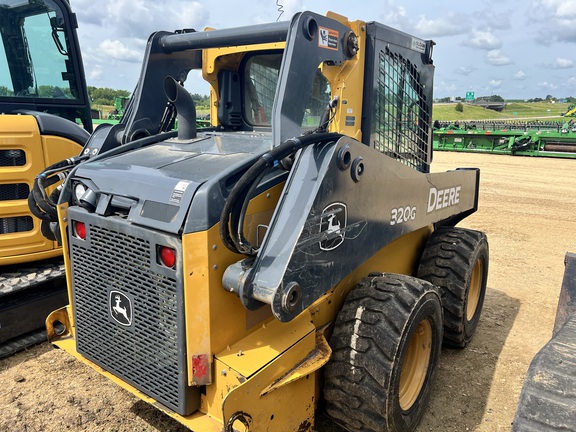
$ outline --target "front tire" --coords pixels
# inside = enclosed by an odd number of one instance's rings
[[[444,313],[444,345],[463,349],[469,342],[477,328],[483,306],[486,291],[489,259],[489,249],[486,235],[482,232],[452,227],[444,227],[434,232],[426,244],[421,260],[417,274],[419,278],[429,281],[440,288]]]
[[[350,431],[412,431],[421,419],[428,402],[433,374],[438,362],[442,340],[442,308],[437,288],[427,282],[406,275],[376,274],[363,279],[349,295],[337,318],[330,342],[333,354],[325,369],[325,383],[324,394],[327,404],[326,409],[329,416]]]

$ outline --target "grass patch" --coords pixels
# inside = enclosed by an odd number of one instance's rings
[[[553,104],[545,102],[536,102],[530,103],[514,102],[508,104],[502,112],[499,112],[468,104],[463,104],[463,112],[458,112],[455,110],[456,104],[434,104],[433,111],[433,119],[441,121],[454,121],[500,119],[508,119],[512,120],[516,118],[530,118],[534,120],[556,121],[565,119],[561,116],[568,108],[569,104]]]

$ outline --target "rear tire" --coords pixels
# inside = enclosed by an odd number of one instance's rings
[[[338,315],[330,342],[333,354],[325,369],[325,381],[324,396],[327,402],[326,409],[329,416],[350,431],[412,431],[421,419],[428,402],[432,377],[438,362],[442,340],[442,308],[437,288],[427,282],[409,276],[388,274],[376,274],[362,280],[355,289],[350,292],[342,309]]]
[[[459,228],[447,227],[435,231],[426,244],[417,273],[418,277],[428,281],[439,287],[442,298],[442,304],[444,311],[444,345],[463,349],[469,342],[475,332],[478,325],[484,301],[487,283],[489,259],[489,250],[486,235],[482,232]]]

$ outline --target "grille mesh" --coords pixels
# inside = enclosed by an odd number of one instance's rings
[[[30,191],[29,186],[25,183],[21,183],[17,184],[0,184],[0,201],[14,200],[27,199]]]
[[[32,231],[34,227],[32,217],[28,216],[22,216],[20,217],[0,218],[0,234],[7,234],[12,233]]]
[[[178,332],[178,296],[176,280],[157,273],[150,265],[152,260],[150,242],[136,237],[89,224],[90,248],[81,247],[77,242],[71,242],[71,248],[73,265],[74,301],[77,329],[77,350],[107,369],[130,382],[141,390],[177,412],[183,384],[181,352],[183,344]],[[131,327],[123,327],[111,319],[109,311],[109,290],[118,290],[133,300],[133,323]]]
[[[0,166],[22,166],[26,164],[26,159],[24,150],[0,150]]]
[[[379,70],[376,108],[374,112],[374,124],[376,128],[376,137],[375,148],[384,153],[421,172],[428,172],[428,165],[427,161],[430,121],[423,88],[420,82],[420,75],[415,65],[400,55],[392,52],[388,49],[380,52]]]

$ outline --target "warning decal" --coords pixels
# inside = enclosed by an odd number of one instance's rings
[[[179,181],[178,183],[173,190],[170,198],[170,202],[180,204],[181,201],[185,191],[190,183],[189,181]]]
[[[338,50],[338,40],[339,36],[338,31],[322,27],[319,27],[319,35],[318,46],[321,48],[325,48],[334,50]]]

